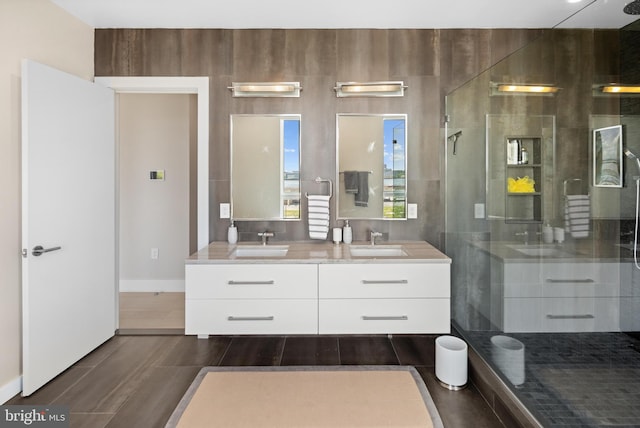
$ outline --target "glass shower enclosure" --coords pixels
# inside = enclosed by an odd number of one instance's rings
[[[542,426],[640,426],[640,339],[640,271],[634,266],[634,248],[637,168],[634,162],[622,155],[625,148],[640,154],[640,104],[636,98],[601,93],[602,83],[617,82],[640,83],[637,61],[624,58],[638,58],[637,25],[621,30],[547,30],[537,39],[449,94],[446,99],[446,216],[445,251],[452,259],[452,315],[454,328],[495,372]],[[554,93],[517,93],[498,90],[503,85],[549,85],[559,89]],[[621,132],[611,138],[605,164],[598,132],[613,127]],[[605,168],[620,184],[602,187],[593,177]]]

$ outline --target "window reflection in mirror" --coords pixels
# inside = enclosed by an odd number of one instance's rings
[[[338,176],[336,180],[338,184],[338,218],[345,219],[406,219],[406,127],[407,117],[403,114],[366,115],[360,114],[338,114],[337,119],[337,162]]]
[[[231,115],[231,196],[232,216],[233,220],[300,220],[300,115]]]

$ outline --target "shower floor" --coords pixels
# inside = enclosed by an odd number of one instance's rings
[[[640,336],[622,333],[551,333],[517,334],[505,334],[524,343],[525,381],[516,387],[500,372],[503,379],[512,389],[520,400],[545,427],[573,428],[598,427],[640,427],[640,340]],[[491,337],[500,332],[467,332],[463,336],[493,367]]]

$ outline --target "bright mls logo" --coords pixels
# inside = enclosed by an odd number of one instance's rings
[[[50,406],[8,405],[6,406],[0,406],[0,428],[28,427],[47,428],[69,428],[69,408],[66,406]]]

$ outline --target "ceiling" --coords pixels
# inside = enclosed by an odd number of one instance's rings
[[[640,18],[624,14],[622,9],[630,0],[392,0],[200,0],[50,0],[94,28],[326,28],[577,28],[620,28]]]

